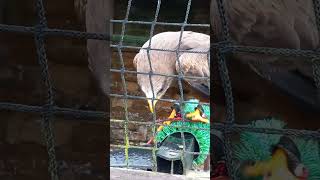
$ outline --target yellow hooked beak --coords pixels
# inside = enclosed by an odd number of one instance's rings
[[[197,108],[194,112],[186,114],[187,119],[188,118],[192,118],[190,119],[194,121],[199,121],[205,123],[209,123],[209,120],[204,118],[200,115],[200,110]]]
[[[177,110],[173,109],[169,117],[167,118],[170,119],[171,119],[175,117],[176,115],[176,111]],[[163,124],[169,125],[170,123],[171,125],[171,121],[164,121]],[[159,129],[158,127],[157,131],[161,131],[163,128],[163,126],[159,126]]]
[[[246,167],[244,170],[244,175],[249,176],[265,176],[269,174],[273,176],[271,177],[270,178],[270,179],[275,180],[279,180],[283,178],[284,177],[291,177],[288,179],[297,180],[289,170],[288,168],[287,161],[287,157],[283,149],[277,149],[275,153],[273,154],[271,159],[267,161],[261,162],[257,162],[255,165]]]
[[[149,108],[150,112],[153,113],[154,111],[153,106],[154,108],[157,102],[157,100],[154,100],[152,104],[152,100],[148,100]]]

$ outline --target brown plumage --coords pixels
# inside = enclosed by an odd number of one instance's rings
[[[109,96],[110,90],[110,71],[107,70],[110,69],[110,62],[108,59],[111,55],[111,47],[108,45],[109,44],[99,40],[89,39],[87,40],[88,62],[89,68],[93,75],[100,89],[104,96]],[[112,19],[113,13],[113,0],[107,0],[89,1],[86,4],[86,0],[77,0],[80,9],[84,9],[83,5],[85,5],[85,15],[86,27],[86,31],[92,33],[110,33],[109,23],[106,24],[104,23]],[[84,11],[79,11],[83,13]]]
[[[302,49],[317,49],[319,46],[319,33],[317,29],[312,1],[308,1],[274,0],[231,0],[227,1],[223,1],[225,6],[225,13],[228,21],[228,25],[232,39],[234,44],[239,45],[262,47]],[[279,56],[271,56],[259,54],[237,53],[232,55],[232,61],[236,60],[249,65],[257,74],[266,79],[293,97],[315,109],[320,112],[320,104],[317,98],[317,92],[313,78],[313,73],[311,59]],[[216,0],[211,1],[211,19],[213,35],[213,41],[221,40],[222,34],[222,27]]]
[[[255,119],[262,119],[268,117],[273,117],[283,120],[288,124],[288,128],[293,128],[314,130],[319,128],[320,106],[317,99],[316,88],[312,79],[312,71],[310,59],[278,56],[268,56],[260,54],[240,53],[234,53],[227,57],[227,63],[231,81],[235,107],[235,118],[237,123],[246,124]],[[281,48],[308,49],[317,49],[319,46],[319,34],[316,25],[312,1],[270,0],[224,0],[226,17],[227,17],[229,30],[234,44],[250,46]],[[216,107],[213,116],[214,121],[225,121],[226,107],[224,93],[222,88],[216,59],[212,60],[211,78],[214,84],[212,87],[214,93],[212,94]],[[211,31],[211,43],[221,40],[221,23],[217,6],[217,0],[212,0],[210,9]]]
[[[182,74],[187,76],[210,77],[210,72],[208,64],[208,55],[204,54],[184,52],[179,52],[179,58]],[[179,71],[179,66],[176,52],[150,50],[149,55],[153,72],[155,73],[171,75],[177,75]],[[154,75],[152,77],[153,92],[152,91],[149,75],[141,74],[137,74],[137,81],[147,98],[152,98],[154,93],[154,97],[159,100],[166,92],[176,78]],[[179,49],[182,50],[189,50],[194,51],[209,52],[210,36],[205,34],[188,31],[184,31]],[[179,40],[181,32],[163,32],[152,37],[151,42],[151,48],[156,49],[177,50],[178,48]],[[148,59],[148,53],[145,49],[141,49],[134,59],[134,64],[138,72],[150,73],[150,65]],[[210,86],[206,80],[198,80],[196,81],[184,78],[185,81],[189,83],[193,87],[208,95]],[[151,112],[153,111],[153,107],[157,101],[155,100],[153,104],[151,100],[148,100],[149,106]],[[141,47],[146,48],[149,46],[149,40]],[[176,88],[179,84],[175,84]]]

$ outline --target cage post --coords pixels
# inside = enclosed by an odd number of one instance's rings
[[[36,7],[38,19],[38,23],[35,27],[35,43],[37,50],[38,59],[40,66],[42,70],[42,78],[45,85],[47,89],[47,100],[46,105],[43,106],[44,110],[42,113],[42,117],[43,119],[41,123],[42,129],[41,127],[42,133],[46,141],[47,150],[48,154],[48,166],[49,164],[48,170],[50,174],[52,180],[59,180],[58,172],[58,168],[55,151],[55,141],[52,118],[53,115],[52,110],[54,103],[53,91],[51,81],[49,76],[48,65],[46,54],[44,39],[44,34],[43,29],[47,28],[47,19],[46,21],[44,6],[42,0],[36,0]]]
[[[235,172],[235,166],[232,159],[232,152],[230,135],[232,129],[231,128],[234,124],[235,119],[234,116],[234,109],[232,89],[225,57],[226,53],[225,51],[230,49],[228,49],[228,43],[223,43],[224,42],[229,42],[231,38],[230,37],[228,22],[225,13],[224,0],[218,0],[216,1],[218,8],[222,29],[222,44],[221,41],[218,45],[217,52],[214,53],[216,58],[217,58],[220,77],[223,83],[223,87],[225,95],[225,99],[227,108],[226,121],[223,131],[224,137],[223,136],[225,155],[226,153],[227,166],[228,172],[233,179],[237,179]]]

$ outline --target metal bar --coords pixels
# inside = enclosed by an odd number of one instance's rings
[[[33,34],[35,31],[35,27],[31,27],[23,26],[12,25],[0,24],[0,32],[9,32],[24,33]]]
[[[217,48],[217,52],[215,53],[218,63],[218,67],[221,80],[223,82],[223,86],[225,97],[226,107],[227,105],[226,114],[226,121],[227,123],[223,130],[223,135],[225,155],[226,155],[227,167],[229,175],[232,179],[238,179],[236,172],[234,163],[232,159],[232,151],[231,140],[229,136],[231,134],[228,134],[230,126],[235,123],[234,107],[232,90],[231,83],[229,76],[228,68],[226,64],[225,53],[222,51],[226,50],[226,45],[228,44],[221,44],[223,45]],[[225,12],[224,4],[225,0],[216,0],[217,4],[221,23],[222,27],[222,41],[226,42],[230,42],[231,40],[228,23]]]
[[[307,138],[320,139],[320,131],[301,130],[299,129],[278,129],[266,128],[262,128],[252,127],[248,125],[244,125],[234,124],[229,127],[228,126],[230,132],[234,132],[239,133],[245,131],[257,133],[272,134],[279,134],[298,137],[304,138]],[[226,128],[226,124],[218,123],[212,123],[214,124],[210,127],[214,127],[211,129],[214,129],[222,131]]]
[[[108,114],[109,113],[98,111],[94,111],[80,110],[68,108],[63,108],[56,106],[55,106],[51,108],[53,114],[58,115],[72,116],[78,118],[92,118],[101,119],[105,118]],[[45,111],[45,107],[43,106],[35,106],[19,104],[4,102],[0,102],[0,110],[5,110],[21,112],[40,113]]]
[[[141,125],[151,126],[155,125],[162,126],[168,126],[168,125],[160,123],[155,123],[155,124],[152,122],[148,122],[132,121],[132,120],[127,123],[129,123]],[[124,125],[125,121],[126,120],[116,119],[110,119],[110,122],[119,123],[123,123]],[[169,125],[172,127],[181,128],[190,128],[187,126],[173,125]],[[194,129],[201,130],[210,130],[210,128],[202,128],[194,127]]]
[[[314,83],[317,89],[317,92],[318,102],[320,102],[320,59],[313,59],[312,64],[313,78],[315,83]]]
[[[305,138],[316,138],[314,139],[320,138],[320,131],[305,130],[295,129],[280,129],[264,128],[260,128],[252,127],[248,125],[243,125],[235,124],[230,127],[230,131],[238,133],[245,131],[253,132],[257,133],[274,134],[283,134],[291,136],[295,136]],[[213,123],[210,128],[210,129],[214,129],[218,130],[223,131],[225,127],[225,124],[221,123]],[[153,123],[148,122],[134,121],[130,121],[130,123],[144,125],[153,125]],[[119,123],[124,123],[125,120],[116,119],[112,119],[109,121]],[[204,130],[208,130],[208,128],[196,128],[194,129]],[[167,126],[160,123],[156,123],[156,125],[160,125]],[[177,126],[171,125],[169,126],[178,127],[185,127],[183,126]]]
[[[235,45],[230,45],[226,47],[228,47],[234,52],[256,53],[272,55],[289,56],[301,57],[310,58],[320,58],[320,52],[316,50],[308,50],[294,49],[280,48],[258,47],[247,46]],[[109,40],[110,40],[110,36],[108,34],[98,33],[93,33],[85,32],[70,30],[63,30],[57,29],[43,28],[43,35],[47,36],[49,35],[53,35],[65,37],[85,39]],[[12,25],[0,24],[0,32],[7,32],[28,33],[32,34],[36,31],[35,27],[20,26]],[[119,48],[142,49],[148,49],[144,48],[132,46],[122,46]],[[207,53],[209,52],[204,52],[184,50],[180,50],[180,52],[197,53]],[[175,50],[163,49],[155,49],[151,48],[150,50],[161,51],[166,51],[175,52]],[[110,46],[116,48],[119,46],[114,44]],[[212,43],[211,46],[217,46],[217,43]]]
[[[85,39],[90,39],[101,40],[110,41],[111,39],[110,35],[105,33],[96,33],[84,32],[72,30],[67,30],[53,29],[45,28],[44,31],[45,35],[50,36],[57,36],[66,37],[82,39],[87,40]]]
[[[54,29],[46,27],[42,27],[42,35],[45,36],[57,36],[74,38],[85,39],[91,39],[104,40],[108,41],[110,40],[110,36],[109,34],[99,33],[94,33],[84,32],[72,30],[68,30]],[[29,26],[22,26],[12,25],[0,24],[0,32],[13,32],[18,33],[35,34],[37,31],[37,27]]]
[[[149,62],[150,71],[149,76],[150,84],[152,92],[152,107],[153,111],[152,114],[153,122],[152,133],[154,138],[156,135],[156,126],[155,128],[156,120],[156,111],[154,103],[156,97],[154,91],[154,89],[152,81],[153,72],[151,60],[150,56],[150,52],[152,39],[154,33],[154,29],[157,21],[160,10],[161,4],[161,0],[158,0],[157,3],[156,9],[153,22],[152,22],[149,35],[149,42],[147,50],[148,64]],[[156,151],[157,145],[155,144],[154,143],[152,151],[153,165],[153,171],[157,171],[157,164]]]
[[[316,24],[319,31],[320,29],[320,1],[318,0],[313,0],[313,4],[314,12],[316,20]]]
[[[45,15],[45,11],[44,6],[42,0],[36,0],[36,8],[38,20],[38,24],[36,26],[36,30],[34,36],[35,43],[37,51],[38,61],[42,71],[42,79],[47,89],[47,97],[46,104],[44,107],[45,110],[42,112],[42,116],[43,120],[41,122],[41,127],[42,133],[46,141],[46,145],[48,156],[48,170],[52,180],[59,180],[58,173],[58,167],[56,159],[55,146],[55,140],[53,127],[51,119],[53,115],[52,110],[54,104],[54,100],[52,84],[50,78],[48,67],[43,33],[42,29],[47,27],[47,21]]]
[[[150,48],[144,48],[136,46],[121,45],[111,44],[110,46],[114,48],[129,49],[140,49],[138,50],[142,49],[146,50],[159,51],[171,52],[175,52],[178,50],[166,49]],[[197,53],[207,54],[210,52],[208,51],[200,51],[184,50],[179,50],[179,52]]]
[[[227,47],[233,52],[255,53],[271,55],[288,56],[300,57],[309,58],[320,58],[320,52],[316,50],[309,50],[293,49],[281,48],[259,47],[246,46],[236,45],[228,45]],[[84,32],[71,30],[66,30],[47,28],[43,28],[42,31],[44,36],[54,36],[54,35],[58,36],[74,38],[87,39],[92,39],[103,40],[110,41],[110,34]],[[26,33],[31,34],[35,33],[36,27],[0,24],[0,32],[7,32]],[[147,49],[143,48],[134,46],[122,46],[119,48],[138,49]],[[180,52],[197,53],[202,53],[206,54],[209,52],[200,52],[185,50],[180,50]],[[151,48],[150,50],[159,51],[166,51],[175,52],[175,50],[163,49],[155,49]],[[112,43],[111,47],[117,48],[119,46]],[[211,47],[215,46],[219,43],[211,43]]]
[[[176,52],[176,59],[178,63],[179,70],[178,75],[178,85],[180,93],[180,97],[179,102],[180,106],[182,107],[183,103],[184,99],[184,95],[182,83],[183,74],[182,71],[180,59],[179,60],[180,54],[180,50],[182,38],[185,26],[185,25],[188,21],[189,11],[190,13],[190,8],[192,0],[188,0],[188,2],[185,17],[183,24],[181,26],[181,32],[180,34],[178,46]],[[182,159],[183,164],[184,162],[184,155],[186,150],[185,137],[183,132],[181,132],[181,136],[183,144]],[[182,116],[182,121],[185,121],[185,118],[186,117]],[[181,107],[181,113],[184,114],[184,111]],[[185,174],[186,173],[185,168],[183,174]]]
[[[270,55],[278,56],[291,57],[312,58],[320,58],[320,52],[316,50],[308,50],[296,49],[280,48],[260,47],[247,46],[235,45],[226,45],[222,47],[221,45],[217,45],[217,43],[211,43],[211,47],[216,48],[218,47],[227,49],[227,52],[233,53],[237,52],[242,53],[252,53]],[[149,49],[147,48],[143,48],[136,46],[121,46],[114,44],[110,46],[114,48],[131,49],[138,49],[136,50],[145,49]],[[205,51],[198,51],[184,50],[180,50],[180,52],[196,53],[209,54],[209,52]],[[151,49],[149,50],[160,51],[176,52],[176,50],[168,49],[149,48]]]
[[[253,53],[269,55],[280,56],[292,57],[311,58],[320,58],[320,52],[316,50],[304,50],[298,49],[278,48],[262,47],[244,46],[236,45],[233,45],[229,46],[225,46],[229,48],[230,48],[230,52],[234,52]]]
[[[116,23],[122,23],[124,22],[128,24],[143,24],[150,25],[154,24],[156,25],[173,26],[181,26],[185,23],[176,23],[160,22],[155,22],[139,21],[134,21],[118,20],[111,20],[111,22]],[[186,27],[210,27],[210,24],[185,24]]]
[[[110,97],[124,98],[133,99],[146,100],[150,100],[153,98],[148,98],[140,96],[127,95],[127,96],[120,94],[116,94],[112,93],[111,92]],[[178,100],[168,99],[160,98],[162,99],[155,98],[155,100],[161,101],[175,103],[179,103],[180,101]],[[201,103],[204,105],[211,105],[208,103]],[[181,103],[186,102],[188,101],[181,101],[183,102]],[[189,103],[193,103],[194,102],[187,102]]]
[[[129,166],[128,155],[128,150],[130,145],[129,141],[128,132],[128,120],[129,122],[128,113],[128,107],[127,98],[124,99],[125,121],[125,126],[124,124],[125,132],[125,147],[126,145],[125,152],[125,160],[127,167]],[[124,73],[121,73],[121,77],[123,88],[125,94],[125,98],[127,96],[127,90],[126,81],[124,75]],[[124,22],[122,23],[121,38],[119,44],[122,45],[124,36],[125,34],[126,27],[126,23]],[[119,53],[122,70],[125,70],[124,60],[123,59],[122,52],[121,48],[118,48],[118,53]],[[128,20],[131,6],[132,0],[129,0],[126,12],[125,20],[127,21]]]
[[[111,72],[120,73],[125,72],[123,73],[134,74],[142,74],[147,75],[150,73],[135,71],[126,70],[110,69]],[[210,78],[206,77],[189,76],[188,76],[183,76],[184,79],[206,79],[210,80]],[[161,76],[170,77],[179,78],[179,75],[168,75],[160,73],[153,73],[153,75],[157,76]]]
[[[315,85],[317,89],[317,92],[318,102],[320,102],[320,58],[315,58],[312,60],[313,78],[315,82]],[[317,28],[319,32],[320,29],[320,1],[318,0],[313,0],[314,11],[316,20]],[[320,157],[320,143],[318,143],[318,154]],[[319,49],[316,50],[319,52]],[[320,128],[319,131],[320,133]]]

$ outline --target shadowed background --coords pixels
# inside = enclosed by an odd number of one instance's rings
[[[53,83],[56,105],[60,107],[66,107],[75,109],[104,111],[109,110],[109,103],[106,94],[108,94],[108,79],[102,79],[108,71],[108,47],[107,42],[93,43],[88,48],[86,40],[80,40],[71,38],[53,37],[47,37],[45,41],[50,76]],[[72,117],[61,117],[57,116],[54,123],[57,159],[59,164],[60,179],[106,179],[106,158],[108,133],[107,133],[105,119],[79,119]],[[31,179],[40,180],[49,179],[48,170],[48,160],[45,143],[42,139],[40,124],[41,119],[40,114],[20,113],[9,111],[0,111],[0,179]],[[0,32],[0,101],[30,105],[43,105],[45,101],[46,90],[41,79],[41,70],[38,63],[34,40],[32,35]],[[84,31],[105,33],[107,28],[105,25],[112,5],[108,6],[111,1],[91,1],[87,7],[85,1],[53,1],[49,0],[44,3],[49,28]],[[25,26],[32,26],[37,23],[35,5],[35,1],[0,0],[0,23],[5,24]],[[88,62],[88,55],[99,61],[90,60],[90,66]],[[96,47],[94,53],[89,50],[92,46]],[[92,23],[86,25],[86,17]],[[101,49],[106,52],[101,53]]]

